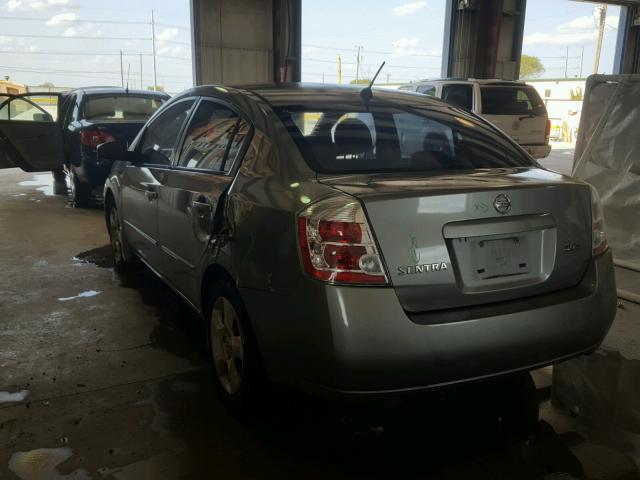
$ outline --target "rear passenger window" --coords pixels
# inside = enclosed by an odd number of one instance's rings
[[[473,94],[472,85],[464,84],[452,84],[443,86],[442,93],[442,99],[454,105],[470,111],[473,105]]]
[[[178,167],[210,170],[228,173],[231,168],[249,130],[248,124],[230,109],[212,101],[204,100],[199,106],[188,127],[181,156],[178,163]]]
[[[435,96],[435,90],[436,92],[435,86],[431,85],[422,85],[417,87],[416,92],[421,93],[431,97]]]
[[[139,151],[144,157],[144,163],[158,165],[170,165],[172,156],[176,147],[177,138],[184,123],[190,112],[194,102],[193,100],[187,100],[175,104],[171,106],[165,111],[147,128]]]

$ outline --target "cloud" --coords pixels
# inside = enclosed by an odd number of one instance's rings
[[[179,45],[177,46],[168,46],[164,45],[166,46],[161,46],[158,50],[158,55],[169,55],[178,56],[186,52],[184,47]]]
[[[404,4],[393,8],[392,13],[394,16],[398,16],[411,15],[427,6],[427,1],[416,1],[410,3]]]
[[[161,42],[174,40],[177,36],[179,31],[175,28],[169,27],[163,30],[158,34],[156,35],[156,39]]]
[[[58,26],[78,20],[79,16],[75,13],[67,12],[68,13],[63,13],[52,16],[46,23],[46,25],[51,26]]]
[[[70,0],[8,0],[5,9],[11,12],[20,11],[37,11],[46,10],[50,8],[62,6],[66,6],[70,4]]]
[[[82,36],[102,36],[102,31],[93,23],[88,23],[84,24],[75,26],[67,27],[63,33],[63,36],[67,37]]]
[[[420,48],[420,38],[416,37],[403,37],[392,42],[393,51],[393,55],[401,56],[404,55],[417,55],[426,56],[441,57],[442,53],[440,49],[428,50],[424,50]]]
[[[525,37],[523,43],[528,46],[540,45],[561,46],[576,45],[594,42],[597,37],[598,30],[595,22],[593,16],[580,16],[568,22],[562,23],[557,25],[554,32],[537,32]],[[619,20],[619,16],[608,16],[605,23],[610,27],[617,28]]]

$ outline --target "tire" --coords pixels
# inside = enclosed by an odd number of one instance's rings
[[[234,413],[245,414],[256,413],[265,392],[265,378],[259,356],[258,350],[247,313],[239,294],[231,282],[227,280],[220,280],[212,286],[209,292],[206,313],[209,353],[213,364],[212,373],[214,385],[224,401]]]
[[[117,207],[113,204],[108,206],[107,217],[108,229],[115,271],[123,272],[128,271],[133,263],[132,258],[131,250],[128,244]]]
[[[91,193],[91,189],[89,185],[85,182],[80,181],[77,177],[76,173],[71,169],[70,179],[72,200],[74,206],[78,208],[86,208],[90,205]]]

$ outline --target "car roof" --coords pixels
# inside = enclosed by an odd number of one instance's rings
[[[148,90],[132,89],[126,89],[122,87],[108,86],[91,86],[89,87],[83,87],[72,90],[65,93],[69,94],[73,92],[82,92],[83,95],[108,95],[115,94],[119,95],[152,96],[167,98],[170,96],[164,92]]]
[[[526,85],[524,81],[520,80],[489,79],[461,78],[436,78],[432,79],[426,79],[415,82],[413,82],[414,85],[426,83],[432,83],[439,82],[443,83],[450,82],[457,82],[476,83],[482,85],[517,85],[519,86]]]
[[[263,84],[230,86],[208,85],[195,87],[179,94],[177,98],[192,95],[208,95],[219,96],[220,93],[234,95],[252,93],[274,107],[291,106],[299,104],[320,103],[334,104],[338,105],[346,103],[362,103],[360,93],[364,87],[360,85],[340,85],[316,83],[269,83]],[[388,102],[406,103],[409,98],[412,103],[419,103],[427,105],[440,106],[444,104],[441,100],[412,92],[373,87],[373,102],[376,98],[383,99]]]

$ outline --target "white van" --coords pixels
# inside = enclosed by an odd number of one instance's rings
[[[477,114],[494,124],[510,136],[535,158],[543,158],[549,155],[551,148],[549,144],[550,124],[545,105],[535,89],[523,82],[494,79],[479,80],[475,79],[436,79],[422,81],[401,86],[400,90],[411,91],[440,98],[448,102]]]

